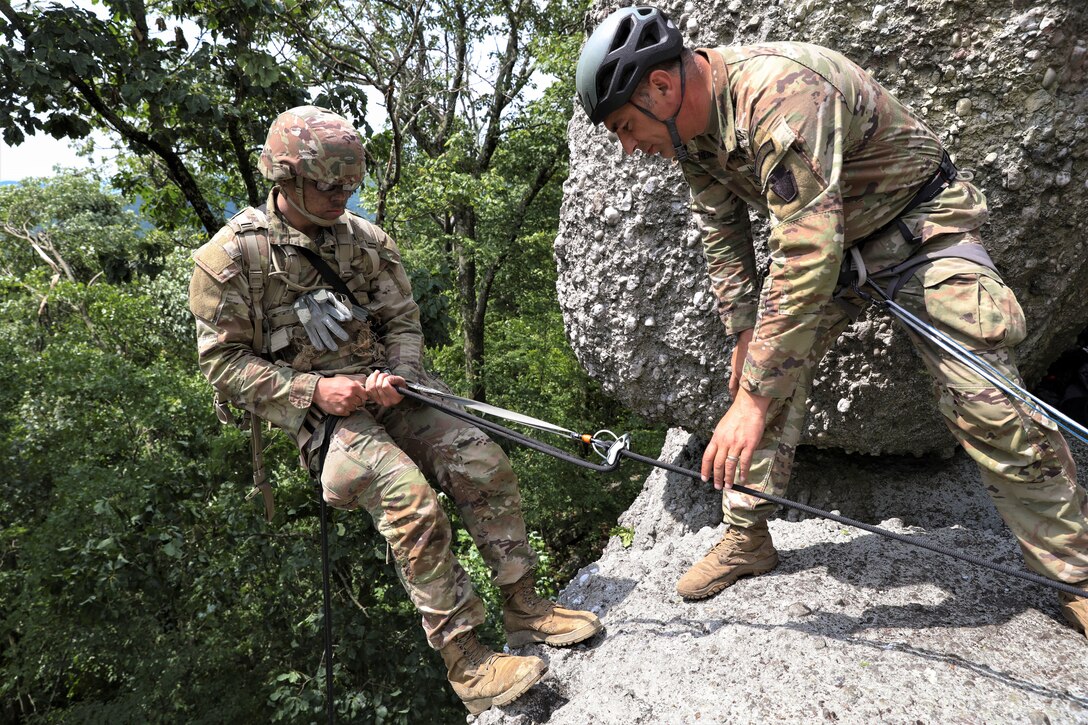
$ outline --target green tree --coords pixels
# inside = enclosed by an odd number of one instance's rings
[[[568,152],[564,133],[572,111],[574,58],[583,3],[558,0],[541,5],[526,0],[479,2],[447,0],[419,5],[334,4],[308,26],[320,41],[309,46],[313,64],[326,67],[329,105],[337,104],[335,89],[362,83],[379,89],[387,100],[388,124],[371,138],[373,185],[367,189],[366,201],[381,223],[409,247],[409,259],[432,274],[451,277],[450,292],[461,330],[464,377],[471,396],[479,400],[486,399],[485,348],[487,317],[497,274],[522,260],[521,249],[529,237],[542,231],[555,232],[561,181],[565,177]]]
[[[0,32],[6,42],[0,45],[0,123],[6,143],[17,146],[26,136],[44,132],[56,138],[83,139],[95,128],[112,134],[129,153],[112,183],[132,198],[143,197],[148,215],[160,224],[198,223],[211,235],[221,226],[222,210],[228,201],[246,198],[251,205],[264,201],[254,156],[273,116],[306,100],[304,77],[294,72],[289,42],[275,30],[283,26],[282,17],[303,11],[304,4],[285,6],[276,3],[139,0],[104,0],[105,18],[90,9],[31,0],[18,10],[7,0],[0,0]],[[199,30],[192,38],[185,33],[186,21]]]
[[[150,230],[120,197],[85,176],[69,175],[0,188],[0,358],[6,377],[0,392],[0,670],[0,722],[310,722],[322,718],[320,572],[315,495],[297,466],[297,454],[283,437],[274,438],[267,459],[277,482],[280,516],[271,528],[241,499],[249,476],[248,443],[242,431],[220,428],[211,409],[211,391],[197,370],[186,299],[190,248],[201,239]],[[332,521],[337,707],[344,722],[450,721],[459,710],[438,659],[425,643],[415,615],[366,517],[335,512]],[[129,271],[110,275],[106,266]]]

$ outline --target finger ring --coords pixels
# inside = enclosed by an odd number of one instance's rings
[[[737,456],[731,455],[727,455],[726,458],[727,461],[739,461],[739,457]]]

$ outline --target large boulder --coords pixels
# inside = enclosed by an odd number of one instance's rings
[[[1061,620],[1055,591],[897,541],[791,511],[768,522],[782,561],[770,574],[743,580],[702,602],[686,602],[675,593],[675,582],[721,535],[720,496],[707,486],[657,469],[620,523],[634,532],[627,541],[613,536],[599,561],[579,572],[560,596],[562,603],[599,612],[606,633],[573,648],[524,647],[519,653],[542,656],[551,665],[549,677],[512,704],[477,716],[475,725],[626,725],[755,723],[1032,723],[1088,723],[1088,641]],[[1019,549],[984,493],[976,466],[962,452],[949,461],[861,457],[802,448],[790,497],[944,548],[1013,567],[1022,567]],[[685,431],[672,430],[659,457],[687,469],[698,465],[701,447]],[[1077,446],[1078,463],[1086,466],[1084,446]]]
[[[1088,220],[1088,86],[1086,82],[1086,7],[1085,2],[994,0],[982,7],[974,0],[922,0],[874,5],[844,0],[713,0],[662,5],[683,29],[691,46],[801,39],[835,48],[865,67],[936,130],[961,168],[974,168],[975,181],[988,196],[993,219],[984,231],[989,250],[1026,311],[1031,333],[1018,350],[1026,378],[1035,380],[1085,325],[1088,314],[1088,257],[1083,231]],[[652,421],[706,434],[728,406],[729,345],[715,312],[699,238],[688,208],[688,190],[675,166],[659,159],[624,158],[618,143],[601,127],[592,128],[579,109],[568,130],[572,156],[555,251],[559,272],[558,290],[571,343],[584,368],[611,394]],[[923,453],[951,450],[952,440],[936,414],[925,376],[903,330],[883,313],[871,311],[849,329],[818,370],[804,442],[868,453]],[[587,17],[589,30],[615,7],[597,3]]]

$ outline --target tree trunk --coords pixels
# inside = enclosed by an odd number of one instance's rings
[[[459,211],[456,224],[455,251],[458,266],[457,279],[461,302],[464,359],[466,378],[470,391],[469,396],[480,402],[486,402],[486,386],[483,375],[483,369],[485,356],[484,339],[484,318],[479,311],[479,302],[476,289],[477,265],[473,253],[462,240],[475,240],[475,213],[471,208],[464,208]]]

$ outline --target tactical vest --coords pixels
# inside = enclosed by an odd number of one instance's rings
[[[319,278],[314,284],[302,285],[304,277],[312,277],[312,266],[292,244],[271,244],[268,235],[268,219],[264,206],[244,209],[229,220],[227,225],[234,233],[239,247],[241,268],[248,281],[254,328],[253,350],[268,360],[279,361],[292,339],[301,335],[298,317],[292,306],[298,296],[308,291],[330,287]],[[362,307],[366,308],[370,301],[367,290],[379,273],[382,259],[393,264],[401,262],[397,253],[383,242],[379,229],[362,218],[351,216],[349,221],[334,225],[336,263],[333,267]],[[401,290],[409,295],[411,290]]]
[[[245,208],[227,222],[237,241],[241,271],[248,283],[253,324],[253,351],[261,357],[280,364],[289,364],[284,355],[296,336],[303,335],[298,317],[292,305],[300,294],[330,286],[319,278],[314,285],[303,285],[302,280],[313,267],[292,244],[270,244],[266,206]],[[354,215],[348,221],[334,225],[336,270],[364,310],[371,300],[367,291],[380,272],[381,260],[398,264],[400,260],[395,250],[382,243],[382,234],[377,227]],[[261,420],[255,416],[250,416],[251,452],[254,487],[247,496],[247,500],[261,493],[267,520],[272,521],[274,514],[274,504],[269,477],[264,465]],[[230,412],[216,394],[216,412],[222,422],[231,422]],[[318,415],[304,423],[304,428],[313,433]],[[409,296],[410,290],[401,289]]]

